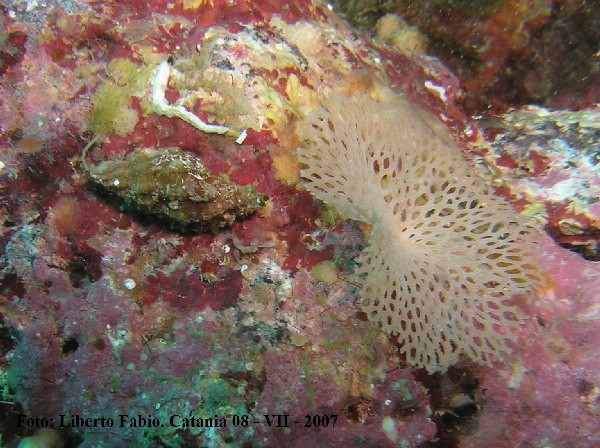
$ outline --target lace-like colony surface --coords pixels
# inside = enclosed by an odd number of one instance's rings
[[[360,256],[361,272],[366,274],[362,290],[363,310],[392,335],[396,335],[408,361],[431,372],[446,370],[464,352],[474,360],[490,365],[491,355],[500,356],[509,352],[514,329],[519,326],[520,311],[509,301],[516,294],[526,294],[541,285],[542,279],[538,268],[527,254],[528,229],[506,202],[496,196],[470,169],[458,148],[440,130],[434,131],[422,114],[401,97],[388,104],[378,103],[366,95],[349,98],[337,93],[306,120],[306,147],[299,150],[300,161],[307,166],[302,172],[307,188],[318,198],[337,207],[345,216],[374,224],[368,247]]]

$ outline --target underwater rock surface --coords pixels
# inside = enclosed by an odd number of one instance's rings
[[[373,37],[350,27],[327,3],[318,1],[228,0],[6,1],[0,9],[0,224],[0,430],[3,446],[17,446],[25,437],[45,437],[69,447],[382,447],[484,447],[544,446],[594,448],[600,445],[600,346],[600,265],[596,262],[600,216],[598,190],[597,86],[592,76],[579,85],[572,81],[594,68],[586,47],[571,62],[589,61],[590,65],[555,74],[557,81],[569,83],[556,97],[544,98],[545,110],[518,101],[541,97],[558,85],[537,83],[561,58],[546,57],[553,41],[567,33],[593,37],[594,31],[573,29],[598,13],[564,0],[549,2],[495,1],[482,11],[450,7],[446,1],[421,2],[419,10],[405,11],[417,2],[381,2],[388,17]],[[358,257],[371,230],[312,198],[301,182],[296,150],[302,144],[299,127],[324,98],[333,94],[368,95],[377,101],[399,93],[440,120],[479,175],[518,212],[538,223],[539,261],[550,282],[539,294],[515,303],[527,317],[516,335],[514,353],[490,368],[461,360],[445,373],[432,375],[408,365],[397,344],[360,312]],[[193,234],[172,231],[152,220],[137,220],[121,210],[132,189],[115,204],[89,191],[81,165],[81,149],[97,134],[104,142],[89,155],[99,167],[91,171],[109,187],[124,163],[138,157],[140,179],[153,179],[154,185],[137,185],[149,209],[178,217],[188,197],[206,197],[194,184],[178,183],[177,209],[167,202],[169,195],[145,193],[163,189],[156,158],[138,148],[179,148],[191,160],[200,160],[217,184],[225,179],[250,198],[259,192],[270,197],[260,211],[232,221],[210,210],[206,226],[215,233]],[[152,81],[158,66],[170,65],[161,98],[206,123],[231,129],[232,135],[206,134],[183,120],[153,112]],[[531,60],[552,62],[497,75],[535,52]],[[486,40],[460,34],[476,21]],[[428,10],[441,11],[451,9],[424,25]],[[453,71],[437,57],[449,49]],[[439,45],[444,36],[456,36],[458,45]],[[54,432],[38,432],[52,418]],[[526,37],[537,29],[544,42]],[[235,215],[251,210],[250,199]]]

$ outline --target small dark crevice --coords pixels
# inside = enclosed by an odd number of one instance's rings
[[[425,443],[422,447],[427,448],[460,448],[460,437],[471,434],[478,428],[478,417],[481,407],[474,399],[475,393],[479,387],[479,370],[474,364],[465,364],[463,365],[450,367],[446,373],[442,374],[438,373],[430,375],[423,369],[418,370],[414,375],[415,379],[429,391],[430,403],[433,413],[432,418],[437,428],[436,438]]]

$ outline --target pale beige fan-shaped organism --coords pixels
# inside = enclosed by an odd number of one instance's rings
[[[363,95],[349,98],[341,94],[334,94],[315,112],[308,117],[303,127],[305,144],[299,151],[299,160],[306,166],[302,172],[308,190],[321,200],[334,206],[347,217],[373,224],[368,247],[360,256],[360,272],[366,274],[362,290],[363,310],[389,333],[396,335],[408,361],[431,372],[444,371],[464,353],[479,362],[490,364],[492,355],[499,357],[511,351],[509,340],[515,340],[514,330],[520,326],[521,313],[510,299],[517,294],[528,294],[542,285],[543,277],[537,265],[531,258],[530,231],[521,218],[474,173],[445,130],[400,96],[383,104]]]

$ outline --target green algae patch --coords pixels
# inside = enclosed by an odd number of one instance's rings
[[[148,88],[150,78],[154,69],[152,66],[138,65],[128,59],[122,58],[116,58],[109,63],[107,70],[109,75],[114,82],[118,85],[125,88],[133,95],[140,97],[144,95]]]
[[[339,213],[335,208],[327,204],[323,204],[324,210],[318,220],[319,225],[326,228],[332,228],[342,224],[347,219]]]
[[[320,263],[313,268],[311,272],[316,281],[322,282],[328,285],[332,285],[338,281],[338,274],[336,266],[334,262],[330,261],[325,261]]]
[[[216,379],[209,379],[203,380],[200,386],[200,394],[203,405],[202,409],[207,416],[220,415],[226,415],[241,410],[245,411],[245,409],[237,409],[244,405],[237,391],[223,379],[218,378]]]
[[[89,124],[90,130],[99,135],[115,134],[119,136],[125,136],[132,133],[139,119],[138,113],[131,107],[132,99],[126,88],[121,87],[114,83],[108,82],[99,87],[92,99],[93,109]]]
[[[147,94],[150,77],[154,68],[143,65],[138,65],[126,58],[117,58],[109,63],[106,71],[110,79],[101,84],[92,98],[93,107],[89,122],[89,129],[99,135],[115,134],[119,136],[125,136],[132,133],[139,120],[139,112],[132,107],[133,97],[144,98]],[[142,103],[142,110],[149,108]]]

